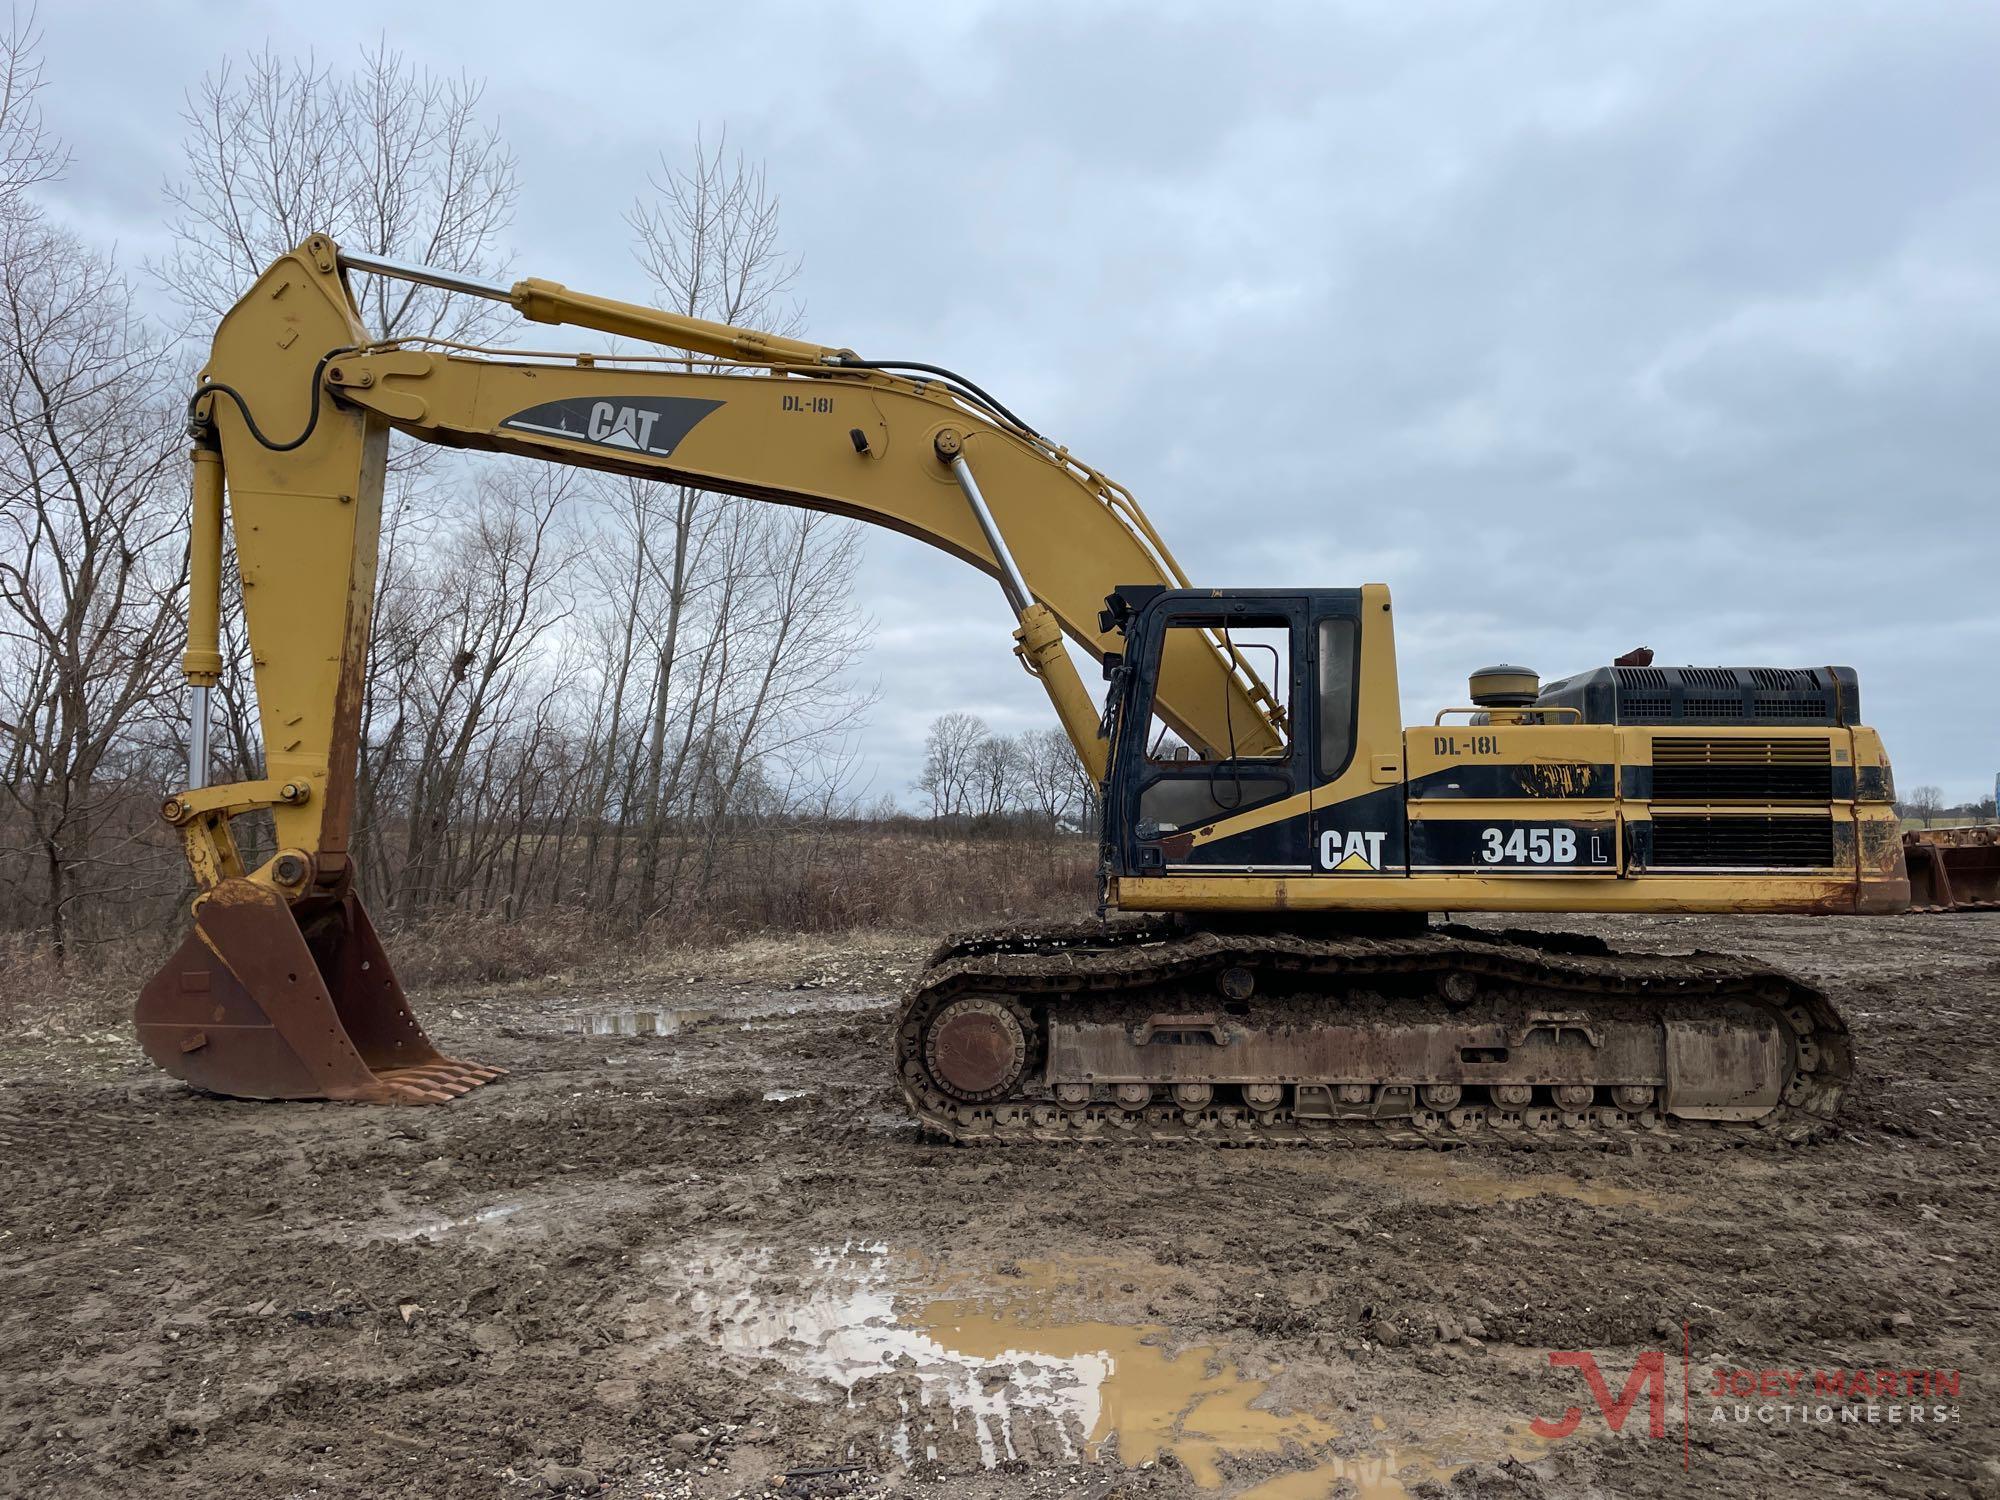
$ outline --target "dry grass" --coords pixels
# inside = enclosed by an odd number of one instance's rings
[[[714,876],[641,925],[576,906],[509,919],[494,915],[443,914],[399,928],[377,912],[397,973],[412,992],[537,981],[563,982],[724,968],[744,981],[824,971],[830,984],[899,971],[926,941],[955,929],[1013,922],[1074,919],[1090,911],[1095,895],[1095,847],[1082,839],[937,837],[919,829],[821,831],[749,838],[722,851]],[[87,948],[61,963],[29,936],[0,934],[0,1035],[31,1028],[63,1035],[121,1026],[136,993],[182,935],[177,921],[156,933]]]
[[[85,947],[66,962],[58,962],[46,946],[27,934],[0,934],[0,1035],[38,1029],[51,1034],[72,1035],[113,1028],[129,1020],[129,1010],[140,986],[163,962],[180,935],[177,931]]]
[[[870,933],[931,937],[959,928],[1011,922],[1080,918],[1095,899],[1095,848],[1084,840],[945,839],[903,832],[841,833],[782,840],[756,838],[726,851],[712,879],[642,925],[570,908],[509,922],[495,917],[434,919],[396,932],[391,940],[399,973],[412,988],[503,982],[527,978],[583,978],[642,965],[656,967],[682,953],[708,954],[727,945],[754,952],[756,939],[775,940],[787,953],[801,950],[791,938],[840,936],[845,947]]]
[[[753,841],[722,863],[712,884],[672,915],[681,929],[704,928],[723,938],[761,931],[827,932],[866,928],[939,930],[994,921],[1080,914],[1095,900],[1095,845],[1080,839],[980,839],[885,831],[829,833],[784,843]]]

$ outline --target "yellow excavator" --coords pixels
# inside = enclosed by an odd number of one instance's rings
[[[1620,956],[1594,940],[1439,924],[1441,912],[1886,914],[1907,909],[1920,864],[1922,904],[1994,897],[1990,843],[1905,857],[1885,754],[1846,668],[1606,666],[1549,684],[1513,665],[1473,673],[1467,704],[1403,726],[1388,588],[1196,589],[1127,492],[954,373],[604,299],[531,278],[507,288],[341,249],[319,234],[270,265],[221,322],[190,408],[193,455],[190,631],[183,669],[194,694],[188,787],[163,803],[195,874],[194,930],[139,997],[136,1028],[154,1062],[200,1088],[236,1097],[439,1103],[497,1074],[438,1053],[417,1023],[355,889],[349,842],[388,436],[516,455],[860,518],[924,540],[997,579],[1017,622],[1015,644],[1102,792],[1100,921],[958,939],[934,954],[897,1020],[893,1068],[924,1126],[954,1140],[1414,1141],[1651,1130],[1812,1135],[1832,1117],[1853,1065],[1846,1027],[1823,995],[1792,977],[1737,958]],[[665,347],[674,355],[552,354],[370,336],[349,288],[357,271],[509,303],[522,317]],[[264,779],[208,786],[207,697],[224,666],[217,642],[226,494],[261,719]],[[247,869],[231,820],[269,812],[277,852]],[[1103,667],[1104,705],[1085,687],[1065,641]]]

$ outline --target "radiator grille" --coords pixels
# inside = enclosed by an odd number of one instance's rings
[[[1741,719],[1746,716],[1742,696],[1701,696],[1690,694],[1685,697],[1685,718],[1694,721],[1707,721]]]
[[[1730,815],[1708,816],[1675,815],[1655,817],[1652,823],[1652,866],[1659,867],[1728,868],[1819,868],[1833,864],[1833,823],[1827,818]]]
[[[1800,722],[1827,722],[1829,717],[1822,697],[1802,698],[1760,692],[1757,696],[1757,716],[1767,720],[1788,720]]]
[[[1671,696],[1660,694],[1628,694],[1621,697],[1619,705],[1620,717],[1626,722],[1671,722],[1674,717],[1674,705]]]
[[[1844,724],[1858,722],[1858,693],[1851,670],[1838,668],[1714,667],[1605,667],[1545,686],[1537,701],[1541,706],[1576,707],[1588,723]]]
[[[1665,802],[1792,801],[1827,802],[1833,797],[1833,775],[1829,741],[1822,737],[1734,737],[1658,736],[1653,739],[1653,800]]]

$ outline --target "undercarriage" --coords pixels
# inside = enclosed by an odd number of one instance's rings
[[[1483,1141],[1584,1144],[1643,1132],[1709,1139],[1809,1139],[1829,1128],[1853,1068],[1847,1027],[1824,995],[1787,974],[1739,957],[1620,955],[1593,938],[1435,926],[1386,935],[1210,930],[1155,921],[972,936],[945,943],[929,960],[898,1020],[897,1071],[907,1101],[927,1130],[959,1142],[1063,1141],[1441,1145]]]

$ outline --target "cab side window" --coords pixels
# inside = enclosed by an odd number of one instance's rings
[[[1351,618],[1327,618],[1317,624],[1318,694],[1317,774],[1321,780],[1331,779],[1343,770],[1352,756],[1357,692],[1358,622]]]

